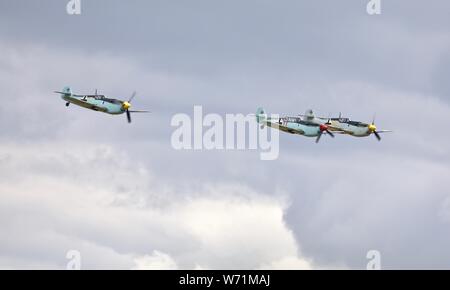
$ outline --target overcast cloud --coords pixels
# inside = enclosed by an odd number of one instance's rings
[[[365,268],[367,250],[380,250],[383,268],[450,268],[450,194],[447,181],[450,174],[450,138],[444,127],[450,120],[450,3],[446,1],[382,1],[382,15],[371,16],[366,13],[366,1],[255,1],[96,1],[82,0],[82,15],[66,15],[66,1],[0,1],[0,168],[0,268],[66,268],[66,252],[74,248],[82,253],[82,268],[258,269],[263,268]],[[172,116],[177,113],[193,114],[193,105],[202,105],[205,113],[254,113],[259,105],[271,113],[299,114],[312,107],[320,116],[342,112],[353,119],[370,122],[375,112],[377,127],[394,130],[381,139],[348,137],[323,138],[318,145],[310,138],[280,134],[280,157],[274,161],[260,161],[258,151],[175,151],[170,143]],[[71,106],[67,109],[58,95],[51,93],[68,84],[79,93],[98,92],[125,100],[135,89],[138,93],[132,107],[152,110],[152,115],[134,115],[130,126],[124,116],[110,116]]]

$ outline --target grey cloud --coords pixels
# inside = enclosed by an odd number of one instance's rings
[[[173,257],[180,268],[193,268],[199,265],[208,268],[256,268],[262,264],[269,265],[285,258],[294,259],[304,267],[309,264],[297,257],[298,251],[293,235],[286,227],[282,218],[283,208],[282,201],[273,197],[257,195],[249,188],[236,184],[204,184],[201,188],[185,193],[176,192],[171,186],[158,183],[157,177],[140,165],[119,154],[110,147],[91,145],[92,152],[84,152],[83,145],[64,154],[63,144],[43,144],[34,146],[18,145],[11,148],[2,145],[2,151],[9,150],[9,158],[0,168],[2,175],[0,182],[2,193],[1,213],[2,219],[0,226],[2,230],[0,258],[1,267],[30,268],[63,268],[66,262],[65,253],[72,248],[82,253],[83,269],[100,268],[132,268],[134,260],[158,250],[168,253]],[[18,168],[22,174],[17,175]]]

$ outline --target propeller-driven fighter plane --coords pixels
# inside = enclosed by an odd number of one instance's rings
[[[131,122],[131,113],[146,113],[149,111],[135,110],[130,110],[131,102],[137,93],[135,91],[128,100],[129,101],[124,101],[116,99],[108,98],[103,95],[98,95],[96,90],[94,95],[81,95],[73,94],[70,87],[66,87],[61,91],[55,91],[55,93],[61,94],[62,99],[66,101],[66,106],[73,104],[96,111],[98,111],[110,114],[115,115],[126,113],[127,119],[130,124]]]
[[[341,115],[337,118],[333,118],[315,117],[312,110],[308,110],[305,115],[301,115],[302,119],[320,124],[326,124],[331,132],[341,134],[345,134],[350,135],[356,137],[365,137],[373,134],[379,142],[381,139],[380,133],[391,132],[393,131],[389,130],[379,130],[376,126],[374,117],[371,123],[366,123],[357,121],[353,121],[348,118],[343,118]]]
[[[272,118],[267,116],[262,108],[258,108],[256,114],[256,119],[258,123],[260,123],[263,128],[265,124],[270,127],[275,128],[288,133],[302,135],[308,137],[316,137],[316,143],[318,143],[320,139],[323,134],[327,134],[334,138],[334,134],[330,131],[328,125],[324,123],[322,124],[308,120],[305,120],[298,116],[288,116],[277,118]]]

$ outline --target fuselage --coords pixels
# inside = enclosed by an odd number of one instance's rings
[[[70,103],[86,108],[106,113],[115,115],[125,113],[126,109],[124,109],[123,102],[119,100],[106,98],[106,97],[101,95],[95,96],[88,96],[90,95],[83,96],[67,94],[62,94],[62,99],[69,103]]]
[[[302,120],[300,117],[282,117],[280,118],[266,118],[261,120],[261,122],[270,127],[275,128],[288,133],[303,135],[309,137],[316,137],[321,133],[320,124],[315,123]]]
[[[337,119],[331,119],[329,122],[329,126],[331,131],[342,131],[346,134],[348,134],[357,137],[365,137],[371,135],[375,129],[371,130],[371,126],[373,126],[373,125],[361,122],[355,121],[351,121],[347,119],[339,118],[335,118]]]
[[[315,117],[309,121],[319,124],[327,124],[330,131],[334,132],[338,132],[350,135],[357,137],[364,137],[368,136],[373,133],[375,127],[371,129],[373,125],[361,122],[356,121],[352,121],[347,118],[329,118]]]

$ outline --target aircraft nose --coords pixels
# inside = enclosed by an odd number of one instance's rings
[[[373,132],[376,131],[376,126],[372,124],[371,123],[368,127],[369,131]]]
[[[132,105],[128,102],[123,102],[122,107],[124,110],[128,110],[131,106]]]

